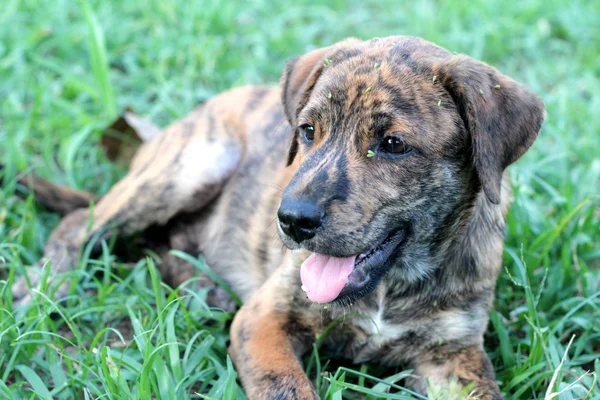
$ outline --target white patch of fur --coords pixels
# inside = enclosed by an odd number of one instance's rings
[[[403,335],[409,329],[402,325],[386,323],[383,318],[385,311],[385,289],[380,285],[377,292],[378,304],[376,309],[372,310],[368,313],[365,313],[363,318],[357,318],[355,324],[370,335],[370,339],[374,344],[379,345],[389,341],[394,340]]]
[[[217,184],[223,182],[227,176],[231,175],[239,163],[241,153],[240,149],[225,142],[219,141],[208,143],[204,137],[198,137],[190,142],[183,151],[178,162],[185,166],[180,173],[175,176],[177,190],[183,197],[179,198],[187,198],[208,185]]]

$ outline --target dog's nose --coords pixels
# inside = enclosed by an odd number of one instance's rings
[[[279,224],[282,230],[295,241],[299,243],[314,237],[316,231],[322,224],[324,216],[324,210],[320,207],[314,204],[307,202],[292,200],[283,200],[278,211]]]

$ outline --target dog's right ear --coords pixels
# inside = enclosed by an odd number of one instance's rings
[[[288,166],[292,163],[298,150],[298,145],[296,127],[296,121],[300,112],[308,102],[311,92],[324,69],[341,58],[343,52],[339,52],[361,41],[356,39],[350,38],[331,46],[314,50],[300,57],[297,57],[287,62],[281,81],[283,110],[287,119],[294,131],[294,136],[292,140],[288,157]]]
[[[296,123],[297,116],[308,100],[311,91],[323,70],[325,61],[325,54],[329,51],[329,47],[315,50],[303,56],[294,58],[287,62],[281,81],[282,93],[282,103],[285,115],[292,128],[294,129],[294,133],[290,147],[287,163],[288,166],[292,163],[298,150],[298,145]]]

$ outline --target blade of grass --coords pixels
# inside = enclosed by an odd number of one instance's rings
[[[178,250],[173,250],[168,253],[189,262],[197,268],[225,290],[232,298],[238,306],[242,306],[242,301],[237,294],[233,291],[229,285],[224,281],[204,262],[203,258],[199,258],[197,259],[186,253]]]
[[[116,104],[113,87],[110,78],[110,72],[104,37],[104,32],[88,1],[86,0],[78,0],[81,6],[88,30],[89,40],[90,62],[98,86],[99,86],[102,99],[102,105],[107,119],[111,120],[115,118],[117,114]]]
[[[24,365],[19,365],[15,367],[24,377],[31,386],[35,394],[36,395],[45,400],[53,400],[50,392],[42,380],[36,372],[32,369]]]

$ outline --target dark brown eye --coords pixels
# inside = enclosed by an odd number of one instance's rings
[[[401,138],[393,136],[385,136],[379,147],[381,151],[387,153],[396,154],[400,155],[407,154],[413,149],[404,142]]]
[[[309,124],[303,124],[298,127],[298,129],[300,133],[304,138],[306,140],[310,142],[314,141],[314,126]]]

